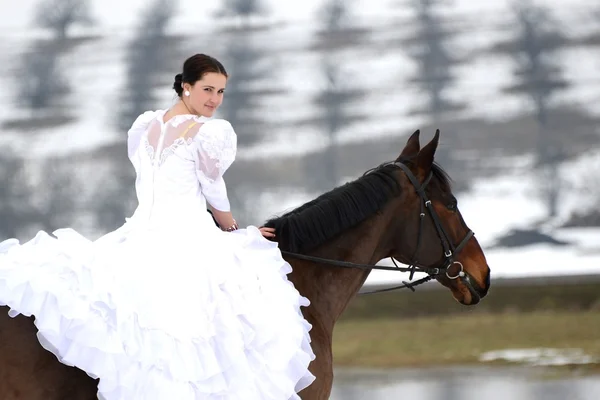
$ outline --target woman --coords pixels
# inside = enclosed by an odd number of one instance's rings
[[[54,231],[55,238],[42,231],[23,246],[13,239],[0,243],[0,304],[9,305],[12,314],[34,315],[41,345],[56,355],[62,363],[80,368],[95,378],[100,377],[98,396],[106,400],[197,399],[277,399],[299,399],[296,393],[315,380],[307,368],[314,355],[310,346],[310,324],[304,320],[299,308],[309,304],[286,278],[292,268],[282,258],[276,244],[264,239],[276,234],[268,228],[249,227],[240,231],[231,213],[223,175],[235,159],[237,134],[226,120],[210,119],[222,102],[228,74],[221,63],[210,56],[197,54],[185,61],[182,74],[176,74],[174,88],[180,99],[171,109],[147,112],[138,117],[128,133],[128,155],[136,171],[135,185],[139,204],[133,216],[121,227],[92,243],[70,228]],[[212,212],[221,229],[215,226],[207,206]]]

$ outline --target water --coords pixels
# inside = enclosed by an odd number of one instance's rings
[[[549,370],[541,368],[525,367],[506,368],[502,367],[453,367],[450,368],[410,369],[388,371],[372,370],[336,370],[336,379],[330,400],[382,400],[399,399],[422,400],[538,400],[600,400],[600,375],[584,376],[571,375],[558,377],[551,377]]]

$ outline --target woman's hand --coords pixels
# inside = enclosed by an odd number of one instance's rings
[[[275,236],[275,230],[274,228],[266,227],[260,227],[259,229],[264,238],[274,238]]]

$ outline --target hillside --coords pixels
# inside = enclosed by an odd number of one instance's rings
[[[133,208],[132,172],[125,155],[125,133],[135,116],[147,109],[167,108],[174,100],[170,86],[185,57],[203,51],[223,59],[231,75],[226,100],[219,116],[233,122],[241,142],[237,161],[226,176],[233,205],[243,223],[258,224],[271,215],[297,205],[397,155],[409,134],[419,127],[428,139],[439,126],[443,140],[437,159],[453,176],[467,222],[484,235],[484,243],[506,255],[528,243],[513,229],[528,229],[555,237],[558,226],[599,226],[600,220],[594,206],[600,197],[592,170],[598,167],[600,81],[597,76],[600,47],[600,17],[596,16],[597,7],[585,2],[537,1],[544,7],[516,12],[507,1],[497,0],[483,4],[468,1],[432,2],[430,7],[417,7],[419,2],[372,1],[367,8],[344,2],[311,1],[290,10],[276,2],[265,3],[269,13],[248,18],[213,16],[222,3],[207,7],[191,0],[119,3],[119,15],[112,14],[113,2],[90,1],[94,25],[74,25],[65,38],[31,23],[37,1],[26,0],[10,6],[0,24],[0,143],[10,150],[1,157],[4,211],[0,216],[5,236],[27,237],[38,228],[50,230],[67,224],[93,237],[117,226]],[[513,207],[530,207],[526,218],[520,220]],[[510,210],[492,201],[501,197],[509,203]],[[544,67],[534,72],[530,68],[534,60]],[[526,36],[533,21],[536,35]],[[576,200],[586,195],[583,208]]]

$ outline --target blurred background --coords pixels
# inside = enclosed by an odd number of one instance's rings
[[[242,225],[258,224],[362,174],[366,170],[397,156],[411,132],[421,128],[423,144],[440,128],[442,135],[437,160],[452,176],[461,211],[483,246],[492,270],[492,292],[481,304],[469,310],[455,303],[448,292],[434,283],[414,292],[357,296],[336,328],[335,345],[337,376],[332,399],[478,399],[600,399],[600,53],[600,6],[588,1],[432,0],[306,0],[298,3],[269,0],[127,0],[20,0],[2,5],[0,30],[0,239],[15,237],[25,241],[38,231],[70,226],[92,239],[120,226],[134,210],[133,170],[126,156],[126,131],[143,111],[170,107],[176,100],[171,84],[186,58],[201,51],[222,60],[230,74],[225,101],[217,116],[231,121],[239,136],[238,160],[225,175],[234,213]],[[371,273],[365,289],[389,286],[407,278],[396,273]]]

